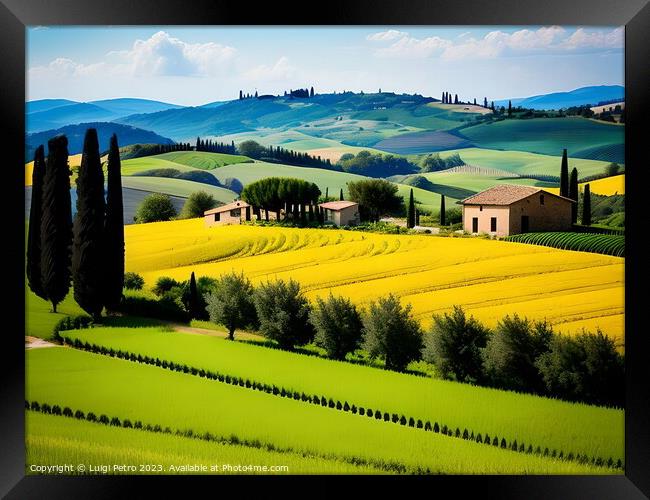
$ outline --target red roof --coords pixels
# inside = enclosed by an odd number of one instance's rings
[[[469,205],[502,205],[507,206],[540,192],[566,200],[573,203],[575,201],[565,197],[553,194],[536,187],[510,184],[500,184],[478,193],[460,201],[459,203]]]
[[[204,215],[208,215],[218,213],[220,213],[241,208],[249,207],[250,205],[243,201],[239,200],[228,204],[220,206],[204,212]]]
[[[349,201],[342,200],[344,201],[335,201],[323,203],[319,204],[320,207],[331,210],[337,211],[354,206],[359,204],[355,202]]]

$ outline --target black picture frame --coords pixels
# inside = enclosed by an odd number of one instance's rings
[[[360,493],[395,485],[404,489],[422,481],[431,494],[450,488],[454,495],[506,498],[638,499],[650,497],[650,369],[648,343],[642,316],[644,277],[648,275],[641,230],[637,232],[642,215],[635,209],[642,198],[645,141],[644,122],[650,114],[650,6],[647,0],[502,0],[497,3],[480,0],[412,0],[408,2],[337,0],[320,4],[288,1],[257,4],[208,0],[118,0],[95,2],[78,0],[0,0],[0,49],[2,53],[2,134],[4,138],[4,175],[10,177],[13,202],[5,204],[5,217],[16,232],[4,240],[18,247],[6,255],[14,263],[5,267],[7,306],[4,314],[16,324],[1,332],[0,435],[0,494],[9,498],[131,498],[140,490],[153,495],[158,490],[170,495],[175,489],[196,497],[204,486],[213,494],[225,487],[238,489],[237,496],[252,497],[255,490],[269,494],[270,488],[281,485],[304,495],[336,494],[341,490],[323,475],[297,478],[203,477],[83,477],[25,476],[24,436],[24,347],[18,331],[24,330],[24,294],[9,291],[24,286],[24,226],[22,222],[24,183],[20,166],[24,161],[25,27],[37,25],[461,25],[625,25],[626,114],[625,141],[627,190],[626,309],[626,343],[625,476],[446,476],[403,478],[346,477],[348,483],[360,486]]]

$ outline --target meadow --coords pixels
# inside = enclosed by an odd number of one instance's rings
[[[181,179],[162,177],[134,176],[126,176],[121,179],[123,187],[137,190],[167,194],[171,196],[186,198],[196,191],[204,191],[210,194],[218,201],[224,204],[229,203],[238,197],[238,194],[228,189],[207,184]]]
[[[471,314],[492,327],[503,316],[514,313],[534,319],[547,319],[559,332],[574,333],[584,327],[598,327],[623,346],[624,292],[624,258],[477,238],[377,234],[333,229],[306,229],[252,226],[248,225],[206,228],[201,219],[126,226],[126,270],[140,273],[150,288],[161,275],[185,281],[193,271],[198,276],[217,276],[232,271],[243,271],[254,283],[292,278],[300,282],[309,300],[332,293],[349,297],[361,307],[387,293],[396,294],[404,304],[412,303],[414,316],[427,328],[432,314],[450,311],[454,305],[461,305]]]
[[[411,472],[454,473],[621,473],[619,471],[508,450],[367,418],[336,410],[246,389],[156,367],[60,347],[27,351],[26,399],[87,412],[154,424],[173,429],[191,429],[196,434],[208,432],[217,437],[237,436],[239,440],[255,441],[263,444],[270,443],[281,450],[310,453],[322,458],[352,459],[359,458],[375,466],[390,470],[400,466]]]
[[[26,415],[26,464],[77,464],[92,465],[121,464],[135,466],[137,472],[110,471],[106,474],[141,474],[140,464],[159,464],[174,465],[178,470],[172,470],[168,467],[160,472],[154,468],[146,473],[161,474],[191,474],[196,472],[179,471],[180,466],[191,464],[217,465],[219,474],[242,474],[235,470],[223,469],[224,465],[238,466],[259,465],[274,466],[283,465],[288,467],[288,471],[278,471],[274,474],[384,474],[391,473],[368,465],[357,465],[334,459],[328,459],[296,453],[273,451],[241,445],[205,441],[199,439],[134,429],[111,427],[102,424],[28,411]],[[25,473],[30,474],[28,465]],[[204,474],[215,474],[209,471]]]
[[[96,327],[91,329],[68,331],[62,334],[65,338],[160,359],[268,384],[311,395],[315,394],[350,404],[446,425],[451,428],[469,429],[475,433],[503,436],[508,442],[517,441],[549,448],[603,458],[623,459],[623,411],[565,402],[557,400],[406,374],[278,350],[199,334],[175,333],[157,328],[124,328]]]

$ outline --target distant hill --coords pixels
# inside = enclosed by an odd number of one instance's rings
[[[92,122],[73,125],[26,135],[25,140],[25,149],[26,161],[32,161],[35,148],[39,145],[44,145],[47,153],[47,141],[56,135],[65,134],[68,140],[68,146],[69,154],[76,154],[82,151],[85,132],[89,128],[97,128],[100,145],[100,149],[103,153],[108,150],[110,137],[113,133],[117,134],[119,145],[124,146],[139,143],[172,144],[172,140],[150,131],[122,124],[107,122]]]
[[[120,98],[116,99],[102,100],[87,102],[79,102],[62,99],[49,99],[26,102],[27,133],[43,131],[73,124],[95,121],[110,121],[129,115],[143,113],[151,113],[168,109],[180,108],[181,106],[152,100],[129,98]]]
[[[522,98],[514,98],[510,99],[513,106],[520,106],[532,109],[558,109],[589,104],[595,105],[601,101],[620,100],[624,100],[625,91],[623,86],[618,85],[608,86],[592,86],[579,88],[568,92],[559,92]],[[509,99],[495,101],[495,105],[502,106],[507,106]]]

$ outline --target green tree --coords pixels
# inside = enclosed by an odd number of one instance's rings
[[[101,163],[98,138],[96,129],[90,127],[86,132],[84,140],[82,157],[77,180],[77,211],[74,223],[74,231],[72,261],[72,272],[74,295],[75,300],[83,310],[92,316],[95,321],[100,321],[103,306],[104,282],[104,223],[105,211],[104,188],[104,177]]]
[[[493,334],[489,339],[483,354],[486,374],[493,385],[503,388],[519,391],[529,391],[539,393],[544,391],[544,383],[535,363],[538,358],[549,350],[553,334],[552,329],[548,323],[541,321],[532,322],[515,314],[511,317],[507,316],[498,322]]]
[[[420,359],[420,351],[422,347],[422,334],[419,323],[411,316],[411,304],[403,307],[400,303],[398,298],[391,294],[386,297],[382,297],[376,302],[372,302],[363,318],[363,347],[371,358],[377,358],[384,359],[386,368],[397,371],[404,371],[410,362]]]
[[[425,336],[423,353],[423,359],[428,362],[433,363],[444,377],[464,382],[477,382],[483,380],[482,349],[486,347],[489,331],[473,317],[467,318],[462,308],[454,305],[453,312],[442,315],[433,315],[433,322],[431,328]]]
[[[313,339],[314,333],[313,327],[309,321],[310,306],[298,283],[293,280],[287,281],[280,280],[259,285],[256,289],[254,295],[254,302],[259,322],[259,331],[266,338],[277,342],[280,348],[289,350],[297,346],[307,344]]]
[[[571,172],[570,177],[569,184],[568,197],[576,202],[572,204],[572,222],[575,223],[577,222],[578,205],[579,194],[578,173],[576,168],[574,167]]]
[[[446,214],[445,199],[445,195],[441,195],[440,216],[440,225],[445,227],[446,223]]]
[[[340,194],[339,201],[343,201],[344,199],[343,189],[341,188],[340,190]]]
[[[508,117],[511,117],[512,115],[512,105],[510,100],[509,99],[508,106]]]
[[[590,185],[586,184],[584,188],[582,210],[582,221],[581,221],[583,225],[587,226],[591,225],[591,200]]]
[[[262,145],[255,141],[251,140],[248,140],[243,142],[238,145],[239,154],[253,158],[257,159],[261,158],[264,154],[266,150]]]
[[[144,285],[144,279],[138,274],[134,272],[128,272],[124,274],[124,288],[131,290],[141,290]]]
[[[216,207],[218,203],[212,195],[204,191],[197,191],[190,194],[185,203],[179,217],[185,219],[203,217],[205,211],[209,210]]]
[[[361,343],[363,326],[360,314],[354,304],[348,298],[332,296],[331,292],[327,300],[317,297],[315,306],[310,314],[310,320],[315,330],[315,344],[325,349],[330,358],[344,360],[347,354],[356,350]]]
[[[398,189],[397,185],[383,179],[370,179],[366,180],[354,181],[348,183],[348,191],[350,200],[359,203],[359,208],[362,218],[374,222],[378,221],[381,215],[392,213],[403,213],[403,200],[398,194]]]
[[[137,223],[148,223],[153,222],[168,221],[177,215],[176,209],[174,207],[169,196],[165,194],[156,193],[152,193],[143,200],[136,212],[135,218]]]
[[[563,149],[562,161],[561,161],[560,184],[560,196],[569,197],[569,175],[567,153],[567,149]]]
[[[609,164],[608,164],[605,170],[606,175],[609,176],[614,176],[619,174],[620,172],[620,165],[617,163],[613,163],[613,162]]]
[[[124,219],[121,174],[121,162],[117,137],[114,133],[111,137],[107,166],[107,181],[106,210],[104,226],[104,249],[105,255],[104,266],[104,304],[109,312],[116,309],[122,298],[124,283],[125,252],[124,233]]]
[[[407,212],[407,228],[413,228],[415,225],[415,206],[413,194],[413,188],[410,189],[409,202]]]
[[[189,285],[189,294],[188,301],[187,310],[191,318],[198,318],[200,314],[200,310],[201,302],[199,298],[199,293],[197,287],[196,280],[194,271],[191,274]]]
[[[32,177],[32,184],[31,203],[28,232],[26,267],[26,272],[29,288],[38,296],[44,299],[48,299],[42,284],[41,267],[41,225],[42,209],[43,187],[43,180],[45,173],[45,168],[44,147],[41,145],[35,149],[34,163]]]
[[[53,138],[48,141],[48,155],[43,183],[43,195],[41,227],[41,272],[43,289],[55,312],[58,304],[63,300],[69,291],[71,276],[70,270],[71,266],[72,225],[70,190],[70,170],[68,166],[68,142],[64,134]]]

